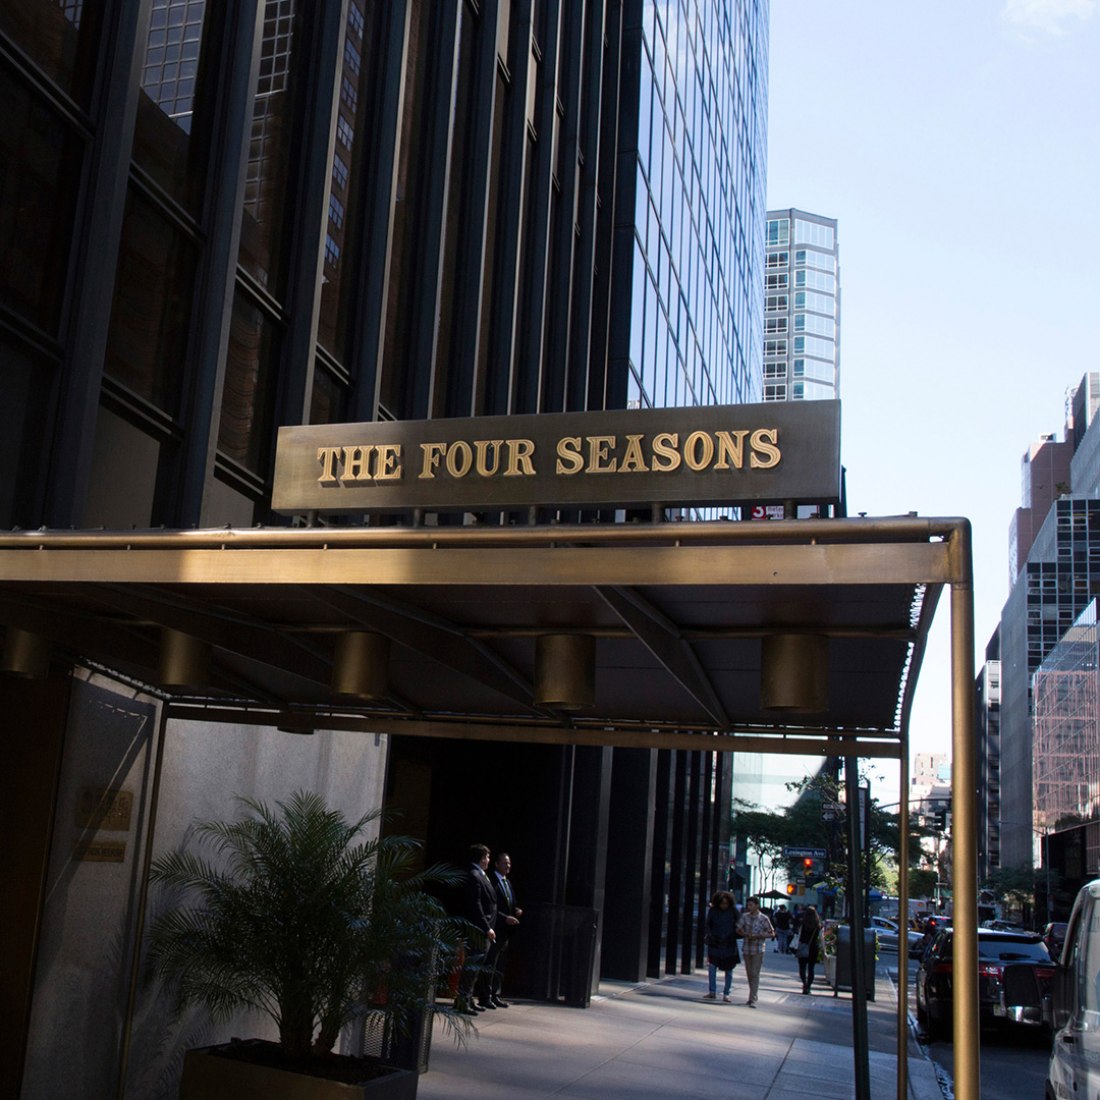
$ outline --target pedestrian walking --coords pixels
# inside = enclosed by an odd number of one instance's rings
[[[801,924],[796,950],[802,987],[802,992],[805,996],[811,992],[816,964],[820,950],[821,930],[821,921],[815,906],[807,906]]]
[[[749,989],[747,1005],[755,1008],[758,1000],[759,978],[763,963],[767,942],[775,937],[775,932],[770,920],[760,911],[759,898],[753,895],[746,901],[746,908],[738,922],[737,929],[743,940],[743,957]]]
[[[717,1000],[717,972],[721,969],[724,973],[723,1001],[728,1004],[731,1000],[733,969],[741,962],[737,944],[737,925],[739,917],[732,894],[727,891],[718,891],[712,897],[705,921],[705,944],[707,948],[708,974],[708,990],[703,999]]]
[[[785,905],[780,905],[772,918],[774,928],[776,936],[776,952],[786,955],[790,946],[791,938],[792,916]]]

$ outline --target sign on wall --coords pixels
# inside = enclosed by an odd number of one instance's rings
[[[413,509],[470,510],[536,506],[636,506],[646,504],[718,506],[750,502],[836,503],[840,493],[840,404],[835,401],[659,409],[283,427],[279,431],[273,498],[275,511],[338,513]]]

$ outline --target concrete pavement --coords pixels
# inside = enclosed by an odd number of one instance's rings
[[[418,1100],[593,1100],[737,1097],[755,1100],[791,1100],[808,1097],[830,1100],[854,1098],[850,994],[835,997],[820,972],[812,994],[801,995],[795,957],[769,953],[764,964],[758,1008],[747,1007],[743,966],[736,968],[732,1004],[702,1000],[707,985],[705,971],[643,984],[604,982],[587,1010],[540,1002],[513,1001],[510,1008],[479,1014],[476,1033],[463,1050],[438,1031],[433,1037],[429,1071],[420,1078]],[[897,967],[896,955],[879,959],[875,1000],[868,1003],[868,1035],[871,1096],[876,1100],[894,1100],[897,1094],[896,999],[888,971]],[[944,1100],[932,1064],[912,1037],[909,1046],[909,1100]]]

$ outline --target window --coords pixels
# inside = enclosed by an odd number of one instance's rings
[[[786,364],[782,361],[777,362],[765,362],[763,373],[765,379],[786,378]]]
[[[796,314],[794,320],[794,331],[799,332],[810,332],[832,338],[835,334],[835,323],[832,318],[813,314]]]
[[[786,400],[787,387],[784,382],[779,384],[768,384],[764,386],[764,401],[782,401]]]
[[[806,266],[821,270],[835,272],[836,262],[834,255],[805,249],[795,251],[795,263],[799,266]]]
[[[770,317],[765,319],[765,334],[773,334],[786,333],[788,329],[788,317]]]
[[[781,267],[785,267],[789,265],[789,253],[785,251],[766,254],[766,265],[768,268]]]
[[[795,219],[795,243],[808,244],[822,248],[833,249],[835,241],[835,231],[832,226],[811,222],[801,219]]]
[[[778,339],[776,340],[769,340],[765,341],[765,355],[769,357],[786,356],[787,352],[787,339]]]
[[[334,268],[338,265],[340,254],[340,248],[331,235],[326,234],[325,255],[325,263]]]
[[[353,112],[356,110],[358,93],[356,87],[348,77],[344,75],[341,82],[341,101]]]
[[[785,272],[766,275],[766,291],[787,289],[789,282],[789,274]]]
[[[811,355],[832,361],[835,357],[835,347],[832,341],[819,338],[814,336],[799,335],[794,337],[794,354],[799,355]]]
[[[818,293],[810,291],[800,291],[794,295],[794,305],[796,309],[808,309],[820,313],[835,315],[835,298],[831,295]]]
[[[337,121],[337,138],[345,148],[351,150],[353,139],[353,131],[351,126],[345,118],[341,114]]]
[[[329,210],[329,219],[333,226],[338,229],[342,227],[344,216],[344,206],[335,195],[330,195]]]
[[[767,224],[767,233],[766,242],[768,246],[781,245],[787,244],[790,239],[790,220],[786,218],[769,220]]]
[[[364,29],[364,16],[354,0],[349,6],[348,17],[348,27],[355,32],[360,39],[363,37]]]
[[[346,190],[349,174],[349,168],[345,161],[337,154],[334,155],[332,172],[333,182],[340,187]]]
[[[781,311],[786,311],[788,307],[788,295],[774,295],[766,298],[765,309],[770,312]]]
[[[350,38],[345,38],[344,62],[346,66],[353,74],[358,75],[361,64],[361,57],[359,51]]]

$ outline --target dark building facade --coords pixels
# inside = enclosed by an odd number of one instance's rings
[[[11,0],[0,7],[0,526],[11,528],[243,527],[287,523],[269,507],[278,426],[748,401],[760,399],[768,2],[664,5],[632,0],[407,1],[148,0],[95,3]],[[143,878],[149,856],[176,845],[195,817],[231,816],[237,794],[272,800],[307,785],[352,812],[382,803],[402,813],[401,830],[424,838],[429,859],[459,860],[474,840],[510,851],[531,930],[513,948],[512,990],[581,1004],[598,975],[632,979],[701,965],[701,902],[728,874],[729,759],[720,754],[371,738],[326,731],[305,739],[268,729],[166,720],[155,685],[128,683],[56,656],[43,686],[0,677],[0,705],[24,737],[7,763],[4,828],[27,838],[5,869],[0,1094],[151,1097],[173,1080],[173,1049],[214,1035],[192,1019],[169,1028],[166,1007],[138,981],[141,937],[156,903]],[[132,809],[102,863],[91,859],[82,799],[121,790]],[[414,517],[420,523],[549,521],[553,516],[455,514]],[[344,524],[413,522],[413,517],[346,517]]]

